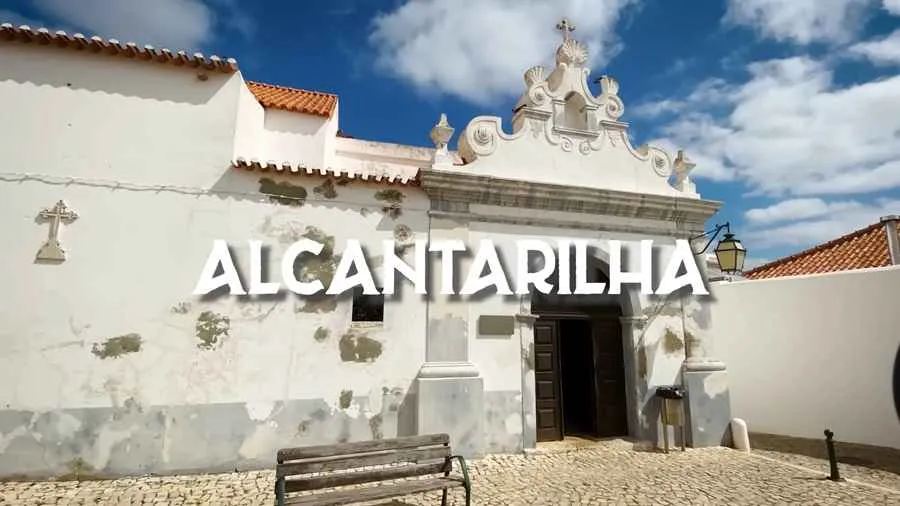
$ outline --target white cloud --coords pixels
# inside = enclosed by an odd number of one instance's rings
[[[883,0],[883,8],[893,15],[900,15],[900,0]]]
[[[43,11],[87,31],[104,37],[176,49],[194,50],[207,42],[212,34],[214,19],[213,11],[200,0],[161,0],[150,2],[139,0],[82,0],[78,2],[67,0],[37,0],[36,4]]]
[[[447,93],[468,101],[483,105],[524,92],[523,74],[530,66],[548,62],[561,39],[554,26],[563,16],[573,21],[577,28],[573,35],[589,47],[592,65],[602,65],[620,49],[614,35],[614,29],[622,11],[636,0],[451,0],[409,0],[391,12],[376,16],[370,40],[377,52],[377,62],[382,69],[408,82],[423,93]]]
[[[795,250],[799,250],[829,241],[856,230],[877,222],[881,216],[896,214],[900,211],[900,199],[883,199],[872,202],[848,201],[827,202],[820,199],[796,199],[780,202],[767,208],[753,209],[746,212],[745,216],[748,220],[749,229],[741,232],[740,237],[747,248],[763,249],[777,247],[789,247]],[[769,226],[777,223],[784,223],[776,226]]]
[[[213,39],[217,23],[233,29],[248,37],[253,33],[253,22],[241,12],[236,0],[210,0],[209,5],[201,0],[157,0],[150,2],[142,0],[80,0],[76,2],[69,0],[35,0],[35,4],[42,12],[63,23],[92,35],[167,48],[174,50],[198,51]]]
[[[900,75],[842,88],[832,84],[832,71],[825,63],[804,57],[755,62],[749,66],[750,79],[741,84],[703,83],[697,88],[712,99],[704,101],[688,97],[680,100],[695,111],[675,118],[661,128],[659,144],[683,147],[691,158],[698,160],[696,175],[715,179],[737,179],[746,183],[754,192],[774,196],[795,195],[800,196],[863,193],[900,187]],[[728,109],[723,113],[714,110],[724,106]],[[672,108],[674,98],[665,107]]]
[[[855,44],[848,49],[851,54],[862,56],[868,59],[873,63],[880,65],[900,64],[900,28],[889,35],[881,38]],[[898,5],[900,5],[900,0],[898,0]]]
[[[764,224],[789,220],[806,219],[821,216],[827,213],[830,205],[823,200],[818,198],[802,198],[782,201],[766,208],[759,208],[751,209],[745,212],[745,217],[752,223],[760,223]]]
[[[872,4],[872,0],[729,0],[724,22],[751,27],[763,36],[781,42],[791,42],[803,45],[817,42],[840,43],[850,41],[863,25],[865,9]]]

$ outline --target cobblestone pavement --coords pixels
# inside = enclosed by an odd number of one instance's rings
[[[507,505],[646,504],[674,505],[703,504],[728,506],[791,504],[816,505],[900,505],[900,475],[889,473],[872,474],[868,470],[842,466],[847,482],[833,482],[823,479],[828,468],[824,461],[804,457],[786,461],[781,454],[772,452],[747,454],[723,448],[676,450],[667,455],[657,452],[636,450],[632,444],[622,441],[608,441],[591,447],[575,449],[560,448],[529,455],[493,456],[470,463],[474,491],[473,504],[479,506]],[[211,475],[140,478],[82,482],[0,483],[0,505],[162,504],[181,505],[273,505],[273,472],[265,471]],[[408,498],[402,504],[421,506],[440,504],[440,493]],[[452,505],[464,504],[462,491],[451,492]]]

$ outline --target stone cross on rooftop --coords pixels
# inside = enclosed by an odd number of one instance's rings
[[[564,41],[569,40],[571,31],[572,33],[575,29],[575,26],[569,23],[569,22],[565,17],[556,25],[556,29],[561,31],[563,35]]]

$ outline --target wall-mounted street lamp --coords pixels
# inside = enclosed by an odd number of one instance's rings
[[[701,254],[705,253],[713,241],[724,228],[725,232],[724,237],[717,245],[714,251],[720,269],[723,273],[732,274],[742,273],[747,251],[740,241],[734,237],[730,230],[730,224],[727,222],[721,225],[716,225],[714,229],[694,237],[690,239],[694,240],[706,237],[710,237],[708,241],[701,251],[696,254]]]

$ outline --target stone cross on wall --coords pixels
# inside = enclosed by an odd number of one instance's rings
[[[49,222],[50,224],[49,231],[47,240],[39,250],[36,257],[37,260],[60,262],[66,260],[66,253],[59,241],[59,231],[60,223],[70,223],[77,219],[78,215],[68,207],[64,201],[60,200],[52,208],[44,209],[38,214],[38,223]]]
[[[572,33],[575,29],[575,26],[569,23],[569,22],[565,17],[556,25],[556,29],[561,31],[563,35],[564,41],[569,40],[571,31]]]

